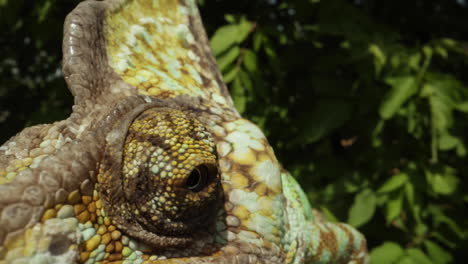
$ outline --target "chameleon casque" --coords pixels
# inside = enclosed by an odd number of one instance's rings
[[[276,159],[273,151],[260,129],[241,117],[234,107],[211,52],[196,5],[193,0],[107,0],[82,2],[68,16],[65,23],[63,47],[63,71],[67,84],[75,99],[72,116],[63,121],[26,128],[0,147],[0,263],[268,263],[368,263],[366,243],[362,235],[348,225],[323,221],[318,212],[312,210],[301,188]]]

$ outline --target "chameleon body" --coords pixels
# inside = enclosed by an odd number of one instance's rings
[[[27,128],[6,142],[0,149],[0,263],[152,263],[156,264],[171,263],[367,263],[366,242],[362,235],[348,225],[323,221],[318,212],[311,208],[304,193],[294,179],[282,168],[266,138],[257,126],[242,118],[235,109],[214,60],[194,0],[107,0],[83,2],[66,18],[63,43],[65,80],[76,99],[72,115],[64,121]]]

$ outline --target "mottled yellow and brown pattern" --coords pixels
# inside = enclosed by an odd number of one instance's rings
[[[155,263],[338,263],[359,264],[368,262],[365,238],[353,228],[345,224],[326,222],[309,204],[301,188],[280,164],[262,131],[237,113],[214,61],[194,0],[106,0],[82,2],[66,19],[64,36],[64,75],[70,90],[76,98],[73,113],[68,119],[51,124],[35,126],[24,130],[0,147],[0,263]]]

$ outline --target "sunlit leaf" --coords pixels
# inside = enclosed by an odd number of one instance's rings
[[[45,20],[52,5],[52,1],[51,0],[47,0],[39,7],[38,12],[38,22],[40,23],[44,21]]]
[[[457,45],[457,41],[453,39],[448,38],[445,38],[441,39],[441,42],[445,45],[449,47],[455,47]]]
[[[435,243],[427,239],[424,243],[425,246],[429,256],[434,263],[437,264],[446,264],[453,263],[453,257],[444,249]]]
[[[212,37],[210,41],[210,44],[213,51],[215,55],[217,55],[229,48],[233,44],[237,43],[237,36],[238,26],[235,24],[231,24],[226,26],[225,26],[218,29]]]
[[[238,25],[237,36],[237,42],[240,43],[244,41],[248,36],[251,32],[252,28],[252,23],[246,20],[243,17]]]
[[[385,80],[391,87],[390,91],[386,95],[379,109],[380,116],[385,119],[391,118],[396,112],[410,97],[416,93],[418,88],[416,78],[413,76],[401,76],[397,77],[390,77]]]
[[[252,78],[246,71],[242,70],[240,70],[238,75],[246,93],[247,94],[254,92],[254,88]]]
[[[226,83],[230,83],[237,75],[239,71],[239,67],[232,67],[231,69],[224,74],[223,73],[223,78]]]
[[[389,192],[399,188],[400,187],[405,184],[408,180],[408,175],[405,173],[399,173],[394,175],[383,184],[378,190],[379,193]]]
[[[357,227],[362,225],[366,223],[371,219],[374,214],[376,205],[376,197],[373,191],[369,189],[366,189],[356,195],[354,202],[352,206],[349,211],[348,222],[352,225]]]
[[[221,71],[223,71],[232,63],[237,59],[240,53],[240,48],[236,46],[235,46],[230,49],[225,54],[221,56],[217,59],[218,65]]]
[[[421,54],[418,52],[408,57],[408,64],[410,67],[411,68],[415,70],[419,70],[421,61]]]
[[[368,49],[370,53],[374,56],[374,59],[375,71],[377,75],[380,74],[380,73],[384,66],[386,62],[386,58],[385,54],[381,48],[379,46],[375,44],[371,44]]]
[[[237,43],[241,43],[247,37],[250,32],[252,26],[250,22],[244,20],[237,24],[230,24],[222,27],[217,30],[212,37],[210,41],[210,44],[214,54],[217,55],[227,50],[228,48]]]
[[[245,89],[243,87],[241,81],[239,77],[238,77],[234,79],[232,86],[231,93],[233,98],[234,104],[239,113],[243,113],[245,111],[246,101]]]
[[[414,259],[409,256],[405,256],[403,257],[396,262],[394,263],[399,264],[420,264],[414,260]]]
[[[322,206],[321,208],[320,206],[320,211],[323,215],[324,218],[331,222],[339,222],[338,218],[327,208]]]
[[[265,36],[260,32],[258,32],[253,35],[253,46],[255,51],[258,51],[260,48],[262,44],[265,40]]]
[[[390,199],[389,200],[386,204],[386,220],[387,224],[391,223],[394,220],[401,214],[403,202],[403,197],[402,192],[397,192],[390,195]]]
[[[225,14],[225,15],[224,17],[227,22],[232,24],[235,23],[235,16],[231,14]]]
[[[427,45],[423,46],[423,52],[426,57],[431,57],[433,53],[433,51],[432,47],[431,47]]]
[[[448,169],[448,168],[443,171],[432,171],[426,170],[426,175],[428,182],[431,184],[433,191],[439,194],[447,195],[451,194],[457,189],[459,180],[458,177],[453,174],[455,172],[451,169]]]
[[[456,109],[460,111],[465,112],[465,113],[468,112],[468,101],[464,101],[466,102],[462,102],[456,105]]]
[[[453,219],[449,217],[445,214],[444,210],[438,206],[431,205],[427,208],[429,213],[431,213],[434,220],[438,225],[442,224],[446,226],[455,234],[460,238],[463,239],[467,237],[467,231],[464,231],[456,221],[457,221],[457,219]],[[449,234],[445,233],[442,235],[445,236]],[[438,239],[441,240],[440,236]],[[441,235],[443,234],[438,234]]]
[[[413,263],[424,264],[433,264],[433,262],[426,256],[422,250],[415,248],[411,248],[406,251],[406,254],[410,256],[410,258],[415,262]]]
[[[256,71],[258,66],[257,63],[257,59],[256,55],[253,51],[249,50],[245,50],[244,53],[244,64],[247,70],[251,72],[255,72]]]
[[[439,149],[442,150],[449,150],[454,148],[458,146],[457,145],[461,144],[460,140],[456,137],[453,136],[449,134],[443,134],[439,139],[438,144],[439,142]]]
[[[442,57],[442,58],[447,59],[448,55],[448,53],[446,49],[440,46],[435,46],[434,48],[436,53]]]
[[[397,260],[403,256],[404,252],[400,245],[397,244],[393,242],[384,242],[383,244],[373,249],[370,253],[371,264],[392,264],[396,262]]]

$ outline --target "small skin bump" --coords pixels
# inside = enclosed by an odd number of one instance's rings
[[[244,206],[240,205],[235,207],[232,212],[233,214],[234,215],[240,219],[245,220],[245,219],[249,219],[250,215],[250,212]]]
[[[229,158],[230,159],[235,162],[241,165],[252,165],[256,162],[256,158],[255,153],[252,149],[248,148],[243,148],[241,149],[237,149],[230,153]]]

